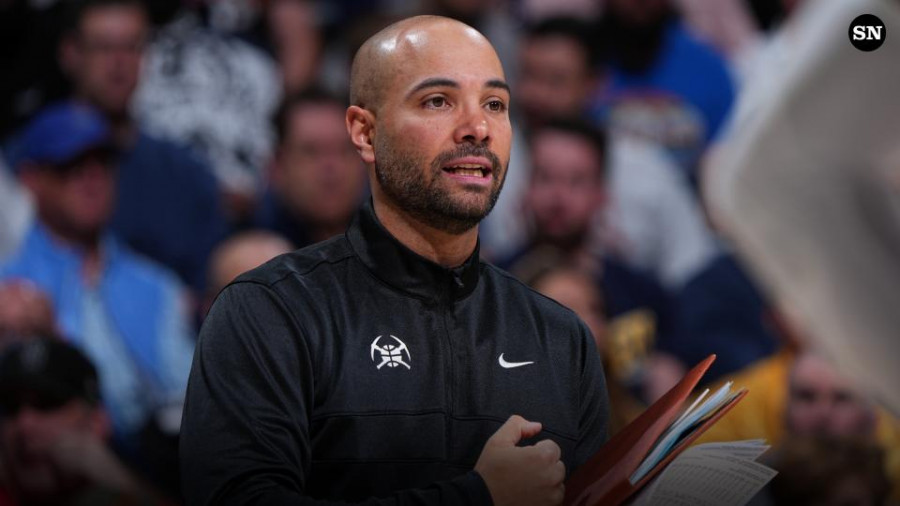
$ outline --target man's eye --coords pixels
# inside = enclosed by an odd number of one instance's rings
[[[503,101],[499,100],[493,100],[488,103],[488,107],[490,111],[495,112],[502,112],[506,110],[506,105]]]
[[[426,100],[425,105],[430,108],[442,108],[447,105],[447,101],[444,97],[438,96],[437,97],[433,97]]]

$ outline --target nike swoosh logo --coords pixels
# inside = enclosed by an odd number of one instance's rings
[[[500,366],[507,369],[519,367],[535,363],[533,361],[519,362],[507,362],[504,358],[504,354],[501,353],[498,360]]]

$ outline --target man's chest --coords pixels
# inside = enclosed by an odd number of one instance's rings
[[[488,298],[473,297],[452,303],[434,304],[383,292],[359,295],[331,306],[319,319],[310,343],[316,380],[314,406],[310,417],[314,459],[317,452],[322,459],[445,461],[473,464],[485,440],[513,413],[543,423],[547,432],[563,446],[573,445],[578,433],[580,370],[568,336],[559,336],[526,308],[512,310]]]

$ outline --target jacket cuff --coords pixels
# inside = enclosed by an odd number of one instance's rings
[[[476,505],[493,506],[493,501],[490,492],[484,480],[477,471],[473,470],[459,477],[461,487],[465,490],[468,499],[467,503]]]

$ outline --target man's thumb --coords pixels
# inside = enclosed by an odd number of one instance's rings
[[[512,415],[494,434],[491,438],[495,443],[506,446],[514,446],[522,439],[532,437],[540,433],[542,426],[539,422],[531,422],[518,415]]]

